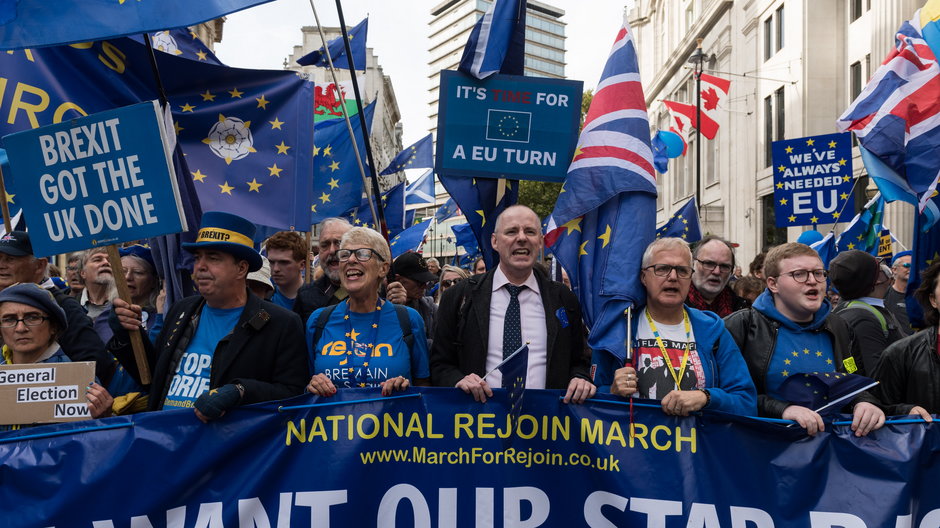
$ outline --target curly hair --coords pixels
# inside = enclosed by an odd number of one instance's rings
[[[914,293],[914,296],[923,309],[925,321],[928,326],[937,326],[940,321],[940,311],[931,303],[931,299],[934,295],[936,291],[940,274],[940,259],[937,259],[921,273],[922,281],[920,285]],[[934,302],[940,301],[934,297]]]

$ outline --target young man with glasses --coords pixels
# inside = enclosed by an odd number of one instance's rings
[[[725,324],[742,352],[758,393],[758,411],[761,416],[794,420],[812,436],[824,429],[823,419],[813,409],[793,404],[783,398],[779,390],[785,379],[798,373],[835,372],[865,374],[858,344],[854,334],[842,318],[832,313],[830,303],[825,297],[827,272],[816,252],[808,246],[797,243],[787,243],[773,248],[767,255],[763,266],[768,288],[757,299],[752,308],[734,313],[725,319]],[[876,405],[878,400],[864,391],[849,402],[844,409],[853,413],[852,429],[856,436],[863,436],[884,425],[884,412]]]
[[[719,237],[710,235],[702,239],[695,247],[693,251],[693,269],[692,282],[686,302],[688,306],[701,310],[711,311],[723,317],[748,306],[747,301],[735,294],[729,284],[735,264],[735,257],[731,243]]]
[[[885,308],[894,315],[897,320],[902,331],[907,335],[914,333],[910,325],[906,308],[906,292],[909,280],[911,269],[911,251],[903,251],[896,254],[891,263],[891,267],[894,277],[894,281],[884,298],[885,304]]]
[[[640,279],[647,292],[645,307],[634,314],[633,322],[633,358],[624,365],[607,351],[594,351],[595,372],[594,381],[602,391],[609,389],[612,394],[660,400],[665,414],[684,416],[704,408],[742,415],[756,415],[756,393],[745,364],[735,343],[716,314],[687,307],[684,303],[693,275],[692,256],[687,243],[679,238],[662,238],[649,245],[643,255]]]

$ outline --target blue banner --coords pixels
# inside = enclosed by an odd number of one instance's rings
[[[180,200],[165,138],[167,133],[159,105],[154,101],[126,107],[10,135],[3,137],[12,170],[9,178],[13,193],[18,196],[29,225],[33,250],[36,255],[51,255],[185,231]]]
[[[936,526],[940,497],[935,491],[940,429],[919,424],[890,424],[864,438],[855,438],[846,424],[827,424],[825,431],[810,439],[797,428],[711,413],[685,418],[665,416],[657,406],[634,405],[632,436],[629,403],[599,398],[582,405],[564,405],[558,391],[525,391],[516,428],[510,426],[508,393],[500,389],[483,405],[456,389],[426,388],[383,399],[377,389],[344,390],[330,398],[303,397],[237,409],[210,425],[200,423],[190,410],[165,411],[82,423],[87,432],[73,433],[77,424],[62,424],[17,431],[35,438],[18,441],[0,433],[0,513],[7,527],[63,526],[96,528],[230,526],[252,527],[323,526],[513,527],[560,526],[630,527],[867,528]]]
[[[844,212],[851,214],[854,210],[851,133],[840,133],[776,141],[772,144],[775,214],[777,227],[831,224],[848,220],[841,217]]]
[[[519,179],[562,182],[574,153],[578,132],[583,82],[575,81],[503,75],[494,75],[482,81],[456,71],[442,71],[435,173],[459,176]]]

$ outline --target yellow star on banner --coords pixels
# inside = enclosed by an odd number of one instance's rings
[[[784,186],[785,185],[781,182],[778,182],[776,185],[776,186],[778,189],[782,189]]]
[[[316,213],[316,206],[315,204],[311,204],[311,212]]]
[[[221,185],[217,185],[221,188],[220,193],[222,193],[227,194],[231,196],[232,195],[231,191],[235,188],[233,186],[229,186],[227,182],[227,181],[223,184]]]
[[[564,226],[561,226],[567,229],[566,235],[569,235],[575,231],[581,232],[580,223],[583,217],[577,217],[562,225]]]
[[[315,157],[319,154],[320,150],[320,148],[316,146],[314,146],[313,152],[313,156]]]
[[[326,157],[332,157],[332,149],[331,145],[328,145],[327,147],[323,149],[323,153],[322,155]]]
[[[814,146],[815,139],[808,139],[806,142],[807,146]]]
[[[791,364],[791,360],[789,359],[785,359],[784,362],[786,365],[790,365]]]
[[[804,354],[808,355],[810,351],[809,350],[809,349],[804,348],[803,351]]]
[[[193,111],[196,107],[187,103],[180,107],[182,112],[188,112],[192,113]]]
[[[178,135],[184,128],[179,125],[178,121],[176,121],[175,120],[174,125],[175,134]]]
[[[779,200],[780,205],[786,205],[788,201],[786,198],[783,198]]]
[[[816,351],[816,355],[817,357],[821,357],[823,355],[821,351]]]
[[[602,248],[606,248],[609,243],[611,235],[611,228],[609,224],[607,224],[605,232],[601,235],[597,237],[597,238],[603,241]]]
[[[855,244],[853,243],[849,243],[848,242],[847,247],[849,250],[855,249]]]
[[[284,154],[286,155],[291,147],[286,145],[283,140],[282,141],[279,145],[274,145],[277,149],[277,154]]]
[[[328,184],[331,189],[334,189],[339,187],[339,183],[337,179],[333,178],[332,177],[328,183]]]
[[[843,176],[843,182],[848,182],[850,179],[851,178],[847,175]]]
[[[827,358],[826,363],[831,365],[833,362],[833,360],[832,359],[828,359]]]
[[[231,98],[241,98],[244,92],[239,91],[237,88],[233,88],[233,89],[228,91],[229,95],[230,94]]]
[[[260,193],[260,189],[263,184],[257,182],[255,178],[253,178],[251,182],[246,182],[249,187],[249,192],[253,192],[252,191]]]
[[[6,199],[7,203],[14,203],[14,199],[15,195],[7,192],[6,195]]]
[[[791,223],[796,221],[796,219],[795,215],[792,215],[788,217],[789,222],[791,222]]]
[[[818,222],[818,217],[814,216],[810,218],[811,223],[815,224],[816,223]]]
[[[855,238],[859,241],[863,240],[865,238],[865,234],[863,233],[861,233]]]
[[[481,217],[481,227],[485,225],[485,221],[486,221],[485,217],[484,210],[478,210],[474,211]]]
[[[324,192],[323,192],[320,197],[321,202],[324,203],[330,202],[330,195]]]
[[[838,161],[839,165],[842,166],[846,165],[847,161],[847,160],[843,158]]]
[[[837,142],[834,140],[833,140],[828,143],[829,148],[834,148],[837,146]]]
[[[784,172],[786,169],[787,168],[783,165],[779,165],[781,166],[778,166],[778,172]]]
[[[269,170],[269,176],[280,177],[280,174],[284,169],[277,167],[276,163],[271,166],[266,168]]]
[[[580,246],[579,251],[579,257],[583,255],[588,255],[588,253],[585,249],[586,245],[587,245],[588,241],[584,241]]]
[[[331,172],[338,170],[340,167],[340,163],[334,160],[329,166],[329,167],[331,170]]]
[[[785,148],[785,152],[788,154],[792,153],[793,149],[793,147],[792,146],[788,146]]]
[[[841,193],[840,195],[840,199],[842,200],[846,200],[848,197],[849,196],[848,193]]]
[[[193,180],[195,181],[204,182],[204,181],[207,176],[208,175],[202,174],[200,170],[195,171],[197,172],[192,172]]]
[[[350,336],[353,341],[356,341],[360,333],[356,332],[353,328]]]
[[[783,376],[786,377],[790,374],[789,373],[787,370],[783,370],[782,373]]]
[[[833,212],[832,215],[834,220],[838,220],[840,216],[840,213],[838,212]]]
[[[198,51],[195,53],[199,61],[206,61],[207,59],[207,53],[204,51]]]
[[[206,93],[200,94],[202,98],[203,102],[213,102],[216,97],[216,95],[211,93],[207,88]]]
[[[277,116],[274,121],[269,121],[272,127],[272,131],[274,129],[282,130],[280,126],[284,124],[284,122],[279,120]],[[315,146],[314,157],[317,153],[318,150]]]
[[[262,94],[263,95],[259,98],[255,98],[257,102],[257,108],[261,108],[266,110],[266,106],[270,101],[266,100],[265,96]]]
[[[798,352],[794,351],[793,350],[792,354],[794,357],[798,357],[799,356]]]

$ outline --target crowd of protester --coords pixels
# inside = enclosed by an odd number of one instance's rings
[[[298,232],[279,232],[267,239],[259,251],[252,242],[256,226],[234,214],[206,212],[196,240],[182,247],[194,258],[192,276],[199,293],[167,306],[150,248],[130,244],[119,251],[131,298],[119,298],[107,252],[99,247],[68,256],[65,275],[33,251],[26,232],[15,231],[0,238],[0,334],[4,340],[0,364],[95,361],[95,381],[86,391],[91,417],[188,407],[203,422],[217,419],[236,406],[310,393],[327,398],[346,388],[379,387],[385,396],[420,384],[459,388],[480,402],[504,384],[497,366],[525,343],[528,347],[527,389],[563,389],[566,402],[581,403],[599,392],[658,401],[665,413],[683,416],[705,409],[796,421],[810,436],[825,428],[825,412],[792,399],[787,380],[806,373],[865,375],[881,382],[828,410],[852,415],[852,430],[861,437],[884,425],[886,416],[911,413],[929,421],[940,409],[940,351],[937,340],[940,261],[927,268],[915,297],[926,315],[927,329],[911,329],[903,296],[910,276],[910,252],[899,253],[889,262],[857,250],[842,252],[825,268],[817,252],[801,243],[785,243],[756,255],[743,276],[733,242],[709,235],[691,247],[680,238],[657,239],[645,249],[638,278],[646,292],[645,302],[633,313],[629,358],[589,348],[581,308],[566,276],[550,277],[541,261],[543,242],[538,216],[525,206],[511,206],[496,219],[491,243],[500,260],[490,270],[481,256],[465,269],[408,251],[393,260],[388,243],[375,231],[334,218],[321,222],[313,249]],[[131,346],[131,333],[140,334],[152,378],[145,384]]]

